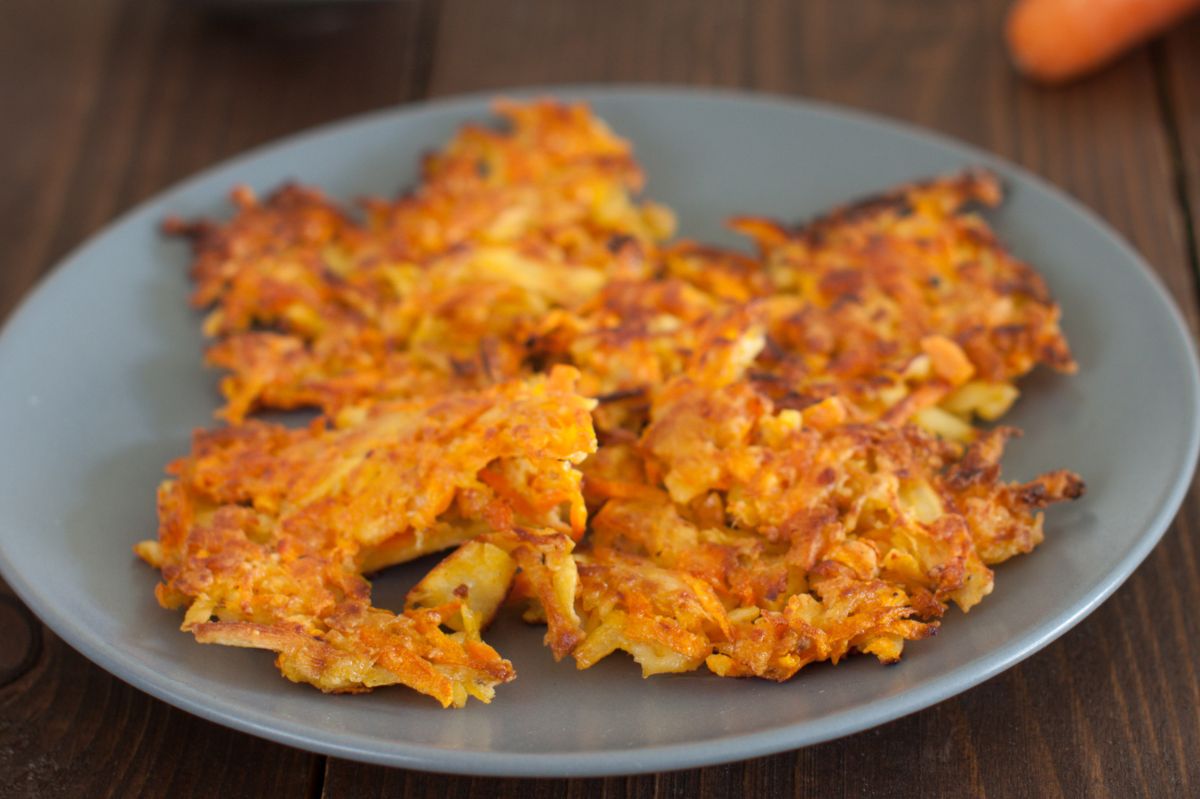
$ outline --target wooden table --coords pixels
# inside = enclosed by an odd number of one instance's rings
[[[834,101],[937,128],[1024,165],[1081,199],[1126,236],[1159,271],[1195,330],[1200,216],[1200,21],[1195,21],[1078,85],[1060,90],[1037,89],[1012,75],[998,36],[1006,0],[747,2],[728,0],[565,2],[557,0],[418,0],[239,21],[212,17],[201,4],[169,0],[6,0],[0,6],[0,242],[0,315],[6,314],[50,265],[116,215],[170,183],[251,146],[327,120],[432,96],[534,83],[635,81],[739,87]],[[858,736],[758,760],[683,772],[601,780],[541,781],[458,778],[368,766],[293,750],[205,722],[136,691],[88,662],[45,628],[0,583],[0,796],[415,796],[446,797],[815,795],[1173,796],[1200,795],[1200,505],[1193,490],[1171,530],[1127,584],[1086,621],[1027,662],[952,700]]]

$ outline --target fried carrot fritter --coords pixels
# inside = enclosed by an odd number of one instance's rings
[[[986,172],[968,172],[955,177],[914,184],[834,211],[829,215],[791,230],[763,219],[740,219],[734,225],[756,239],[775,293],[767,327],[773,346],[765,359],[771,386],[789,398],[807,391],[845,396],[874,416],[896,424],[910,419],[946,435],[957,427],[945,412],[994,420],[1017,398],[1013,381],[1040,364],[1071,374],[1077,368],[1059,326],[1060,311],[1037,272],[1005,251],[984,220],[967,206],[997,206],[1002,196],[997,179]]]
[[[358,223],[315,190],[289,185],[260,202],[246,187],[233,193],[239,212],[228,224],[173,222],[167,229],[190,236],[195,247],[193,304],[209,310],[204,330],[216,340],[208,355],[209,363],[230,371],[221,388],[227,399],[223,417],[235,422],[254,409],[315,407],[332,412],[357,403],[480,387],[537,371],[526,364],[525,341],[548,310],[582,303],[615,277],[647,277],[654,267],[659,242],[672,233],[674,217],[664,207],[632,199],[644,180],[629,145],[583,107],[543,102],[522,105],[503,103],[497,107],[507,125],[503,131],[468,125],[442,150],[426,158],[421,186],[396,202],[367,200],[367,220]]]
[[[247,188],[235,191],[236,214],[229,222],[172,223],[195,247],[193,303],[206,311],[207,362],[224,370],[225,428],[200,432],[159,491],[160,540],[138,545],[138,554],[162,570],[161,604],[187,608],[184,625],[201,641],[274,650],[285,676],[332,692],[401,682],[448,705],[489,698],[515,672],[480,636],[505,600],[526,603],[526,619],[546,624],[549,650],[585,669],[619,649],[632,655],[647,675],[707,668],[717,675],[788,679],[806,664],[863,652],[894,663],[908,641],[931,636],[952,603],[967,612],[994,589],[991,567],[1042,542],[1044,507],[1083,494],[1079,476],[1059,470],[1023,483],[1002,482],[999,463],[1011,428],[978,429],[1002,417],[1018,396],[1017,381],[1039,364],[1069,374],[1077,368],[1059,326],[1060,311],[1038,273],[1004,249],[977,210],[1002,200],[996,177],[979,171],[903,186],[798,226],[745,216],[731,223],[757,247],[753,254],[670,238],[674,224],[668,209],[638,197],[644,178],[629,146],[583,105],[498,103],[502,128],[468,125],[424,161],[420,185],[395,201],[368,199],[358,216],[309,188],[288,185],[260,201]],[[457,545],[411,592],[400,614],[372,607],[365,573]],[[260,409],[314,408],[324,415],[303,430],[246,419]]]
[[[274,649],[286,676],[331,691],[349,691],[400,681],[443,701],[461,704],[467,695],[490,698],[490,685],[511,678],[511,668],[479,640],[479,624],[450,639],[437,630],[444,621],[462,610],[463,596],[446,596],[435,606],[393,614],[371,607],[363,573],[517,524],[537,525],[550,537],[581,535],[586,515],[575,465],[596,448],[588,400],[574,392],[575,373],[564,366],[546,375],[481,391],[375,406],[363,417],[332,429],[319,421],[301,430],[256,421],[195,435],[192,454],[170,465],[175,478],[159,487],[159,540],[140,544],[137,552],[163,572],[157,595],[164,607],[188,607],[184,625],[202,641]],[[497,570],[489,568],[478,579],[492,580]],[[502,599],[509,585],[491,590]],[[378,661],[383,673],[367,668]]]
[[[588,612],[577,660],[585,667],[617,647],[632,653],[647,673],[695,668],[702,659],[718,674],[786,679],[807,662],[842,658],[852,647],[888,662],[898,659],[905,640],[927,637],[951,601],[966,612],[993,590],[993,573],[987,566],[1031,550],[1043,538],[1041,510],[1048,504],[1080,496],[1083,482],[1068,472],[1056,472],[1023,484],[1002,484],[998,463],[1009,429],[992,430],[966,448],[912,426],[852,422],[836,396],[802,410],[779,408],[738,372],[738,364],[754,363],[759,340],[716,343],[658,392],[650,411],[650,421],[637,444],[603,449],[587,475],[593,506],[604,503],[592,520],[591,551],[581,563],[581,603]],[[701,605],[703,614],[679,598],[682,593]]]
[[[755,333],[765,341],[746,377],[781,406],[800,408],[832,396],[840,397],[854,420],[915,424],[962,441],[971,437],[971,419],[997,420],[1018,397],[1014,381],[1040,363],[1068,374],[1077,368],[1059,328],[1060,312],[1039,275],[1007,252],[968,204],[995,205],[1001,192],[993,175],[969,172],[961,176],[917,184],[836,211],[797,229],[761,218],[737,218],[733,227],[751,236],[761,250],[758,258],[687,242],[665,249],[660,276],[648,281],[613,282],[575,315],[551,314],[541,334],[540,347],[555,359],[575,364],[584,372],[584,390],[621,399],[596,416],[599,428],[637,430],[645,421],[644,393],[680,371],[689,354],[702,350],[709,339]]]

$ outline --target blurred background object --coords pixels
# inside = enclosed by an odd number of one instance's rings
[[[1200,7],[1200,0],[1015,0],[1006,21],[1005,33],[1011,56],[1017,68],[1033,79],[1047,83],[1062,83],[1077,78],[1106,64],[1130,48],[1163,31]]]

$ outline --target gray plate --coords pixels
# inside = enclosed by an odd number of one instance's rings
[[[554,89],[561,96],[586,99],[636,146],[650,176],[650,194],[678,209],[685,234],[729,242],[721,220],[738,211],[795,219],[904,180],[984,164],[1001,173],[1012,193],[991,219],[1011,248],[1040,267],[1065,309],[1065,327],[1082,367],[1076,378],[1034,374],[1010,420],[1027,432],[1005,461],[1009,476],[1024,478],[1058,466],[1082,471],[1091,489],[1084,501],[1050,512],[1045,546],[998,569],[995,593],[969,616],[951,611],[939,637],[909,645],[902,664],[884,668],[868,657],[807,669],[788,684],[727,680],[700,673],[643,680],[633,663],[618,655],[585,672],[552,660],[537,629],[502,619],[489,638],[521,674],[492,704],[445,712],[428,699],[398,687],[360,696],[328,696],[281,679],[268,653],[197,645],[178,629],[180,614],[159,609],[151,595],[157,574],[134,559],[129,546],[155,533],[154,490],[167,460],[186,451],[190,429],[207,424],[216,403],[215,378],[200,367],[199,317],[185,305],[187,252],[156,232],[164,215],[227,215],[226,192],[237,181],[264,191],[291,177],[317,184],[339,197],[391,192],[414,181],[417,155],[447,138],[462,120],[487,116],[486,98],[472,97],[378,113],[286,140],[205,172],[128,214],[66,259],[12,318],[0,340],[0,571],[30,607],[60,636],[96,663],[144,691],[205,718],[263,737],[341,757],[427,770],[494,775],[595,775],[671,769],[751,757],[832,739],[902,716],[963,691],[1034,653],[1083,618],[1123,581],[1162,535],[1185,494],[1197,454],[1197,368],[1191,340],[1166,293],[1139,257],[1101,222],[1058,191],[989,155],[929,134],[827,107],[773,99],[670,89]],[[398,608],[404,589],[427,563],[391,571],[376,582],[379,604]]]

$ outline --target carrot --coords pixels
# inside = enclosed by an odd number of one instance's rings
[[[1049,83],[1064,82],[1102,65],[1130,47],[1160,32],[1192,11],[1200,8],[1200,0],[1016,0],[1010,9],[1006,22],[1006,38],[1011,56],[1018,69],[1034,79]]]

